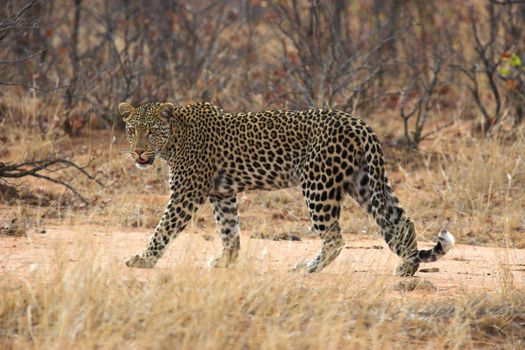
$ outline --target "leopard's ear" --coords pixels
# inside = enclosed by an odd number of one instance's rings
[[[158,114],[157,114],[159,119],[163,121],[164,123],[169,124],[169,119],[173,117],[174,115],[175,107],[172,103],[168,102],[167,102],[165,103],[164,103],[159,107]]]
[[[127,102],[123,102],[119,104],[118,108],[119,112],[123,118],[124,121],[126,121],[132,113],[134,111],[134,107],[128,103]]]

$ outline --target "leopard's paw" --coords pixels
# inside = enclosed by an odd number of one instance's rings
[[[395,270],[394,274],[401,277],[410,277],[414,275],[418,269],[419,268],[419,264],[406,261],[405,261],[398,265]]]
[[[322,265],[317,258],[312,260],[304,261],[300,262],[290,269],[290,271],[295,272],[302,272],[309,273],[318,272],[322,270]]]
[[[136,255],[131,257],[126,260],[126,264],[128,267],[137,268],[152,268],[154,267],[156,262],[152,259],[149,259],[144,257],[140,255]]]
[[[210,267],[219,268],[226,268],[230,266],[233,262],[232,260],[227,258],[223,255],[221,255],[217,257],[212,259],[208,262],[208,264]]]

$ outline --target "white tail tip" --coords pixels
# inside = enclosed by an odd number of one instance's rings
[[[447,230],[443,229],[439,234],[439,240],[441,243],[443,250],[445,253],[449,251],[453,246],[455,243],[455,239],[453,235],[449,232]]]

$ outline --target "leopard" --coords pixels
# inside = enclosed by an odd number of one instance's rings
[[[343,199],[348,194],[372,217],[388,247],[401,259],[394,273],[400,276],[413,276],[421,263],[433,262],[444,256],[454,245],[454,237],[446,228],[439,231],[437,241],[430,250],[418,250],[414,221],[405,213],[386,175],[382,145],[372,128],[355,114],[334,109],[272,110],[258,112],[230,113],[209,102],[199,102],[183,105],[176,105],[170,102],[148,102],[135,107],[124,101],[117,107],[124,122],[130,153],[137,167],[144,169],[150,167],[157,158],[164,159],[169,169],[169,200],[145,250],[125,260],[127,266],[137,268],[153,268],[169,246],[186,227],[198,209],[208,200],[211,204],[222,246],[222,253],[209,263],[215,267],[229,267],[237,261],[240,249],[240,225],[237,195],[244,191],[269,190],[299,187],[305,200],[313,231],[321,239],[321,249],[314,259],[299,262],[294,269],[308,273],[321,271],[336,259],[345,245],[339,224]]]

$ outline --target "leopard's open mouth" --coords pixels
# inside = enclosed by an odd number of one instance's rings
[[[136,166],[142,168],[152,165],[154,160],[154,156],[153,156],[146,159],[144,159],[141,157],[136,158]]]

